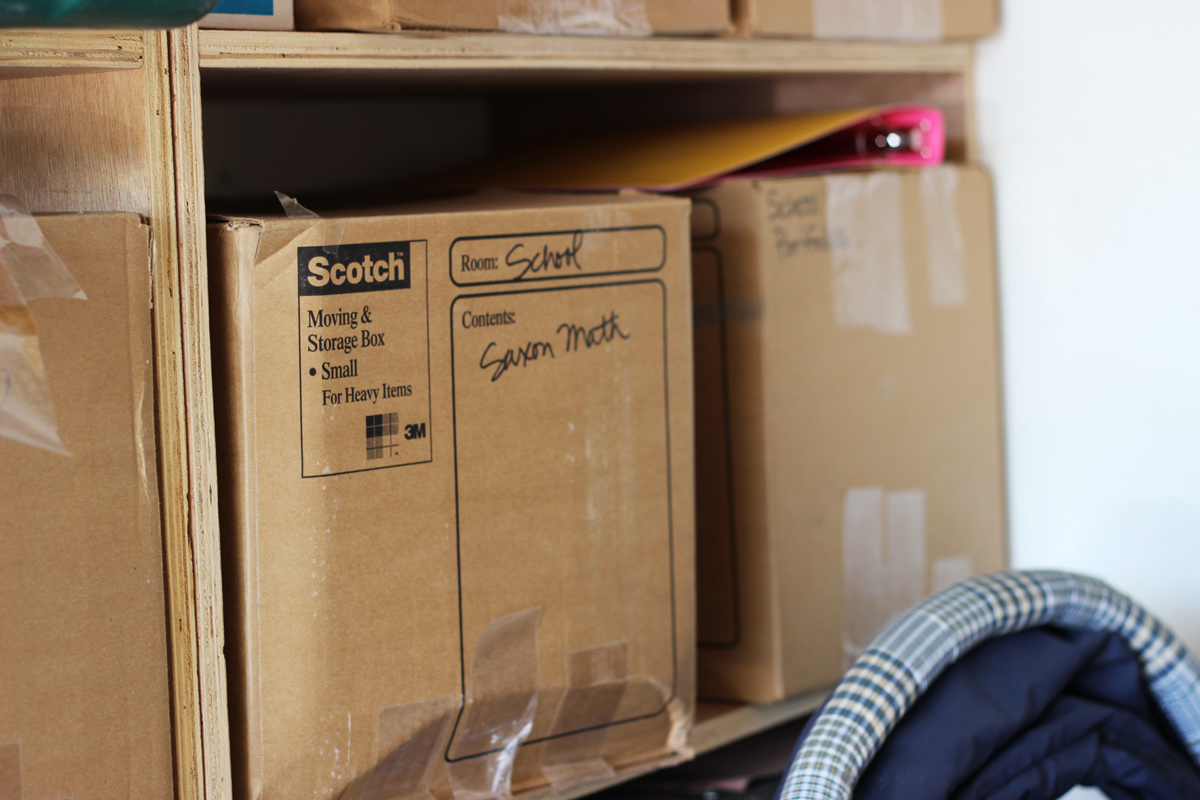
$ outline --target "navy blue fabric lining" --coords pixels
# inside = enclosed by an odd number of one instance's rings
[[[856,800],[1051,800],[1079,784],[1097,786],[1113,800],[1200,800],[1200,775],[1188,752],[1149,694],[1137,659],[1121,637],[1113,633],[1043,627],[986,641],[947,669],[899,722],[865,771],[853,794]]]

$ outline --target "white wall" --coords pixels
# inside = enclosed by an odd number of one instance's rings
[[[1004,336],[1012,553],[1015,567],[1059,567],[1094,574],[1141,600],[1200,652],[1200,90],[1200,4],[1192,0],[1003,0],[1002,35],[979,46],[977,82],[982,151],[996,178]],[[1096,791],[1075,790],[1073,800],[1103,797]]]
[[[979,47],[977,83],[983,156],[996,178],[1004,335],[1012,553],[1015,567],[1059,567],[1094,574],[1141,600],[1200,651],[1200,3],[1189,0],[1003,0],[1003,33]]]

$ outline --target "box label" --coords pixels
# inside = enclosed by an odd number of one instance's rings
[[[451,307],[456,495],[462,640],[469,649],[501,609],[543,608],[543,624],[566,630],[562,653],[542,653],[543,685],[566,685],[568,677],[561,673],[567,654],[619,642],[628,643],[631,671],[653,679],[662,690],[629,691],[612,725],[660,714],[676,688],[675,623],[665,288],[657,279],[619,283],[580,285],[458,297]],[[545,720],[535,726],[525,744],[577,732],[569,726],[551,730]],[[452,760],[479,755],[458,735],[448,751]],[[465,649],[461,658],[468,685],[473,681],[471,650]]]
[[[663,267],[666,256],[666,235],[662,226],[653,225],[467,237],[456,239],[450,247],[450,275],[456,285],[479,285],[588,277],[655,271]]]
[[[300,247],[297,252],[302,478],[400,466],[431,461],[427,276],[427,244],[423,240],[342,245],[330,252],[321,247]]]

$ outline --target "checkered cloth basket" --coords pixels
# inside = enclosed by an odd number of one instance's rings
[[[1122,636],[1138,658],[1151,692],[1200,766],[1200,666],[1173,633],[1143,608],[1098,580],[1062,572],[999,572],[957,584],[920,603],[894,620],[856,661],[814,720],[790,767],[779,796],[780,800],[848,800],[859,777],[897,722],[945,668],[986,639],[1044,625],[1112,632]]]

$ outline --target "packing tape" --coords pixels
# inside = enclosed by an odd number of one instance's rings
[[[824,177],[827,238],[830,244],[835,321],[839,326],[850,328],[863,327],[893,335],[906,335],[913,332],[908,301],[903,232],[902,199],[902,176],[894,172],[876,172],[867,174],[828,175]]]
[[[635,36],[650,36],[652,31],[647,10],[647,0],[496,0],[499,29],[510,32],[532,34],[564,34]]]
[[[611,724],[616,719],[629,682],[628,642],[619,641],[567,655],[568,687],[561,700],[549,738],[545,745],[540,765],[543,774],[554,788],[559,791],[585,783],[610,777],[615,774],[603,755]]]
[[[435,774],[435,768],[449,740],[455,713],[459,706],[458,698],[452,696],[386,707],[379,712],[377,725],[375,766],[350,784],[340,795],[340,800],[433,800],[434,796],[431,787]]]
[[[473,651],[471,670],[471,690],[461,718],[462,722],[447,768],[450,787],[456,800],[496,800],[510,795],[513,766],[518,748],[531,732],[537,707],[539,682],[537,630],[542,609],[538,606],[491,621],[481,634]]]
[[[932,583],[930,589],[931,593],[937,593],[945,589],[969,579],[975,575],[973,560],[968,556],[935,558],[932,569]]]
[[[29,301],[51,298],[87,299],[85,293],[45,238],[35,219],[25,207],[12,197],[0,195],[0,435],[36,447],[63,454],[69,454],[59,437],[49,384],[42,359],[34,318],[28,306]]]
[[[0,800],[23,800],[23,785],[20,742],[0,743]]]
[[[940,39],[944,32],[943,0],[813,0],[813,24],[815,37],[819,39],[876,39],[910,41],[930,41]]]
[[[273,225],[266,228],[260,237],[255,257],[255,265],[260,264],[282,251],[291,247],[298,240],[319,227],[321,231],[321,245],[327,254],[335,254],[344,236],[345,220],[323,218],[302,205],[295,199],[277,190],[275,194],[288,219],[296,222],[292,225]]]
[[[964,236],[958,215],[956,200],[960,175],[956,168],[944,166],[920,170],[920,190],[928,250],[928,266],[930,283],[931,301],[934,306],[960,307],[967,304],[967,295]]]
[[[865,650],[890,619],[922,599],[926,593],[926,494],[920,489],[886,491],[878,486],[847,490],[843,503],[843,651],[847,667]]]

